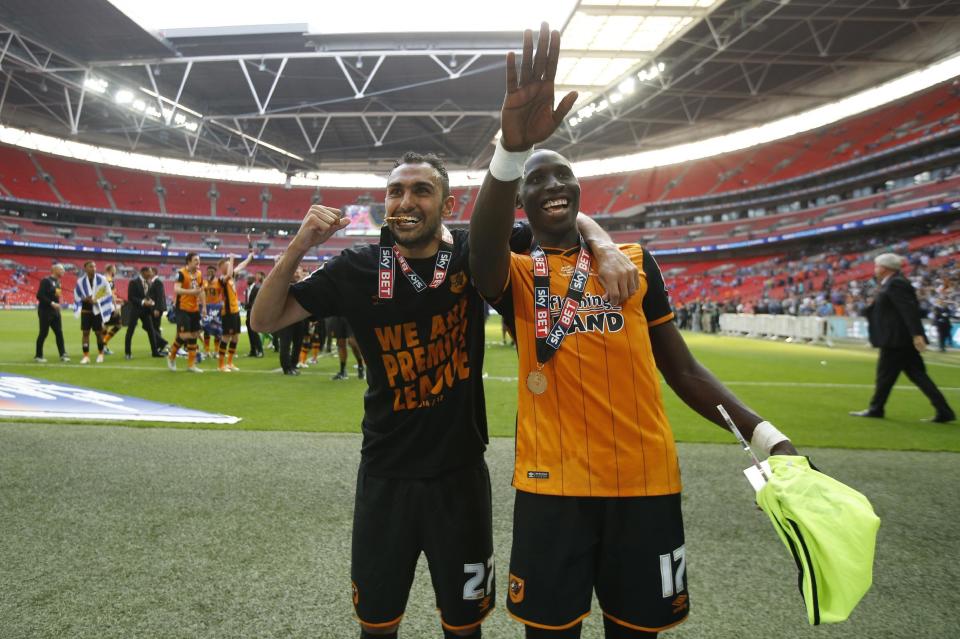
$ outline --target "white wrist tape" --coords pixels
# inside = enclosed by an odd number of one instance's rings
[[[763,421],[756,426],[751,437],[751,446],[756,449],[764,452],[765,455],[769,456],[773,447],[782,442],[790,439],[781,432],[768,421]]]
[[[489,172],[496,179],[503,182],[511,182],[521,178],[523,175],[524,164],[533,152],[532,148],[525,151],[515,152],[511,152],[504,149],[499,139],[496,145],[494,154],[489,165]]]

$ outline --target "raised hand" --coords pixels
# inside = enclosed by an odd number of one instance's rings
[[[338,231],[346,227],[349,223],[349,219],[341,216],[341,210],[313,204],[307,212],[295,237],[291,242],[291,246],[305,252],[312,248],[325,242]]]
[[[560,49],[560,33],[556,31],[550,32],[547,23],[542,23],[535,57],[533,51],[533,36],[530,30],[524,31],[523,54],[518,68],[514,52],[507,53],[506,76],[506,94],[501,112],[501,143],[506,151],[523,151],[549,138],[562,122],[573,106],[578,96],[576,91],[568,93],[554,110],[554,85]]]

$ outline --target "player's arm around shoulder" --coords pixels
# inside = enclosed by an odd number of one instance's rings
[[[611,304],[620,305],[626,302],[639,288],[642,263],[642,251],[637,244],[618,245],[604,229],[586,214],[579,213],[577,219],[578,230],[595,258],[597,274],[601,284],[606,292],[606,296]]]

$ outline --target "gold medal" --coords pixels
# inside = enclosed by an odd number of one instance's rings
[[[546,391],[548,384],[546,377],[540,370],[529,372],[526,382],[528,388],[533,394],[540,395]]]

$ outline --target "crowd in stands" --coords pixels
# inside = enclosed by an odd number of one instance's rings
[[[730,263],[715,266],[713,270],[691,275],[668,275],[683,270],[683,265],[664,265],[666,282],[674,287],[677,320],[681,328],[707,332],[718,332],[721,313],[733,313],[808,316],[860,316],[871,301],[878,285],[873,275],[873,259],[878,253],[895,252],[906,259],[904,273],[916,289],[922,315],[933,320],[937,308],[944,309],[951,318],[960,316],[960,231],[945,229],[940,232],[908,240],[882,236],[851,240],[816,253],[747,259],[742,264]]]

